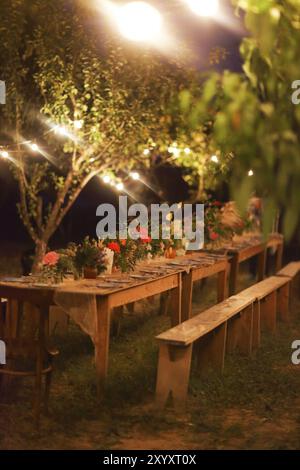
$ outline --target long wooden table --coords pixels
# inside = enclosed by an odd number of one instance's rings
[[[190,317],[191,307],[192,283],[196,280],[201,279],[215,274],[219,274],[218,291],[218,300],[224,299],[226,289],[226,278],[228,267],[228,261],[224,259],[216,260],[214,264],[209,266],[175,266],[167,268],[170,272],[143,280],[133,280],[131,284],[120,287],[114,286],[109,289],[105,289],[97,287],[101,280],[86,280],[66,282],[58,287],[51,286],[36,286],[32,284],[17,282],[0,282],[0,298],[4,298],[28,303],[39,309],[48,320],[50,307],[56,305],[55,298],[56,294],[70,294],[75,297],[85,295],[95,297],[96,303],[95,336],[94,334],[95,357],[98,391],[103,389],[108,370],[109,348],[111,317],[111,312],[115,309],[159,294],[168,293],[171,305],[171,322],[173,327]],[[160,264],[167,264],[173,260],[166,260]],[[155,267],[152,265],[144,265],[148,268]],[[183,258],[185,260],[192,257],[187,256]],[[203,260],[203,256],[199,255],[199,259]],[[176,262],[180,262],[180,258],[176,258]],[[197,257],[193,253],[193,258]]]
[[[108,370],[109,350],[111,315],[112,310],[159,294],[169,293],[169,297],[171,304],[171,317],[173,326],[191,317],[192,303],[192,290],[194,282],[218,274],[218,301],[224,300],[227,295],[227,275],[229,268],[228,258],[220,258],[210,265],[205,265],[205,253],[193,254],[180,258],[175,258],[180,264],[180,259],[187,260],[195,257],[202,261],[203,265],[199,264],[187,266],[177,266],[164,273],[148,279],[135,280],[129,285],[104,289],[97,287],[100,280],[90,281],[86,280],[67,282],[57,287],[51,286],[36,286],[32,284],[13,282],[0,282],[0,298],[10,299],[31,304],[38,308],[48,320],[50,306],[56,306],[55,297],[57,292],[82,296],[87,295],[96,299],[95,326],[94,344],[95,348],[95,359],[98,389],[99,393],[103,390]],[[231,282],[235,287],[240,262],[256,255],[260,256],[259,271],[259,278],[263,278],[265,259],[266,245],[261,243],[256,246],[252,246],[240,251],[233,252],[231,278]],[[266,246],[273,246],[283,244],[283,239],[273,240]],[[162,260],[161,266],[168,263],[172,260]],[[276,266],[280,266],[280,255],[278,255]],[[148,269],[152,265],[145,265]]]
[[[276,272],[280,270],[282,265],[283,247],[284,241],[283,237],[278,234],[270,235],[268,241],[264,243],[259,241],[256,243],[250,243],[246,246],[241,248],[233,246],[228,248],[228,253],[231,257],[230,262],[231,266],[230,270],[229,289],[229,294],[234,295],[237,291],[237,283],[240,265],[241,263],[254,257],[258,257],[258,263],[257,280],[260,281],[264,279],[265,275],[267,255],[267,250],[270,248],[276,248],[276,266],[275,268]]]

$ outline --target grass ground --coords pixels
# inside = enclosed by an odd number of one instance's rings
[[[144,303],[138,306],[137,312],[133,315],[127,314],[122,320],[122,326],[120,336],[112,338],[110,357],[109,381],[106,397],[101,404],[97,402],[94,376],[93,349],[91,341],[72,324],[66,336],[55,339],[60,351],[51,397],[50,415],[42,418],[39,433],[33,427],[30,401],[32,390],[30,382],[19,384],[8,402],[0,404],[0,449],[300,449],[300,368],[291,364],[291,342],[300,337],[300,303],[294,305],[292,323],[288,326],[279,324],[276,336],[264,335],[261,349],[251,358],[234,355],[228,357],[223,377],[211,371],[201,378],[192,373],[187,412],[183,415],[176,415],[171,408],[159,413],[153,406],[157,360],[157,346],[153,337],[169,326],[169,319],[156,315],[157,303]],[[204,308],[215,302],[215,287],[213,278],[202,288],[196,287],[194,309]],[[248,275],[243,277],[241,288],[253,282]]]

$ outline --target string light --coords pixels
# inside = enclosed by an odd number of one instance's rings
[[[120,31],[123,36],[130,40],[137,41],[150,41],[156,38],[160,31],[162,26],[162,17],[157,9],[145,2],[141,1],[134,1],[121,6],[116,12],[115,18]]]
[[[252,169],[251,168],[248,172],[248,176],[251,177],[255,174],[254,173]]]
[[[103,182],[107,184],[111,183],[111,180],[110,176],[106,175],[105,174],[102,178]]]
[[[215,163],[218,163],[219,161],[218,157],[215,155],[214,154],[211,158],[211,161]]]
[[[149,149],[145,149],[143,152],[144,155],[146,156],[150,154],[150,150]]]
[[[55,132],[63,136],[69,136],[69,134],[66,128],[61,126],[56,125],[56,126],[53,127],[54,132]]]
[[[6,159],[9,158],[9,153],[6,151],[1,151],[1,156]]]
[[[190,0],[186,0],[192,11],[196,14],[203,17],[212,17],[216,15],[219,9],[219,0]]]
[[[177,143],[173,143],[171,147],[170,145],[168,148],[168,152],[172,154],[176,157],[178,157],[180,153],[180,149],[177,148]]]
[[[83,125],[83,121],[81,120],[76,120],[75,119],[74,124],[75,129],[79,129],[78,130],[82,129]]]
[[[139,180],[140,178],[140,176],[138,172],[132,172],[131,171],[130,176],[133,180]]]
[[[187,155],[189,155],[191,153],[191,149],[187,147],[187,148],[184,149],[184,153]]]
[[[121,182],[120,182],[116,184],[116,188],[118,191],[122,191],[124,188],[124,184]]]
[[[37,144],[35,143],[30,143],[29,145],[31,149],[35,152],[38,152],[40,150]]]

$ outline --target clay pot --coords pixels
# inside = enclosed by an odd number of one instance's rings
[[[97,268],[85,267],[83,271],[84,278],[87,279],[96,279],[97,277]]]

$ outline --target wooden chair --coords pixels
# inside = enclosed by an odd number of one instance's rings
[[[49,349],[47,345],[48,325],[48,310],[39,309],[24,303],[16,301],[8,301],[6,311],[1,323],[2,340],[6,343],[6,365],[0,367],[0,377],[2,376],[1,385],[2,389],[8,386],[11,380],[15,377],[32,377],[35,379],[34,398],[34,414],[36,425],[39,426],[41,407],[42,401],[44,401],[45,410],[47,413],[51,384],[53,365],[53,359],[58,353],[58,351]],[[28,320],[29,313],[33,313],[32,317],[35,317],[35,321],[31,322],[29,327],[25,320]],[[45,388],[43,393],[42,386],[42,380],[45,376]]]

